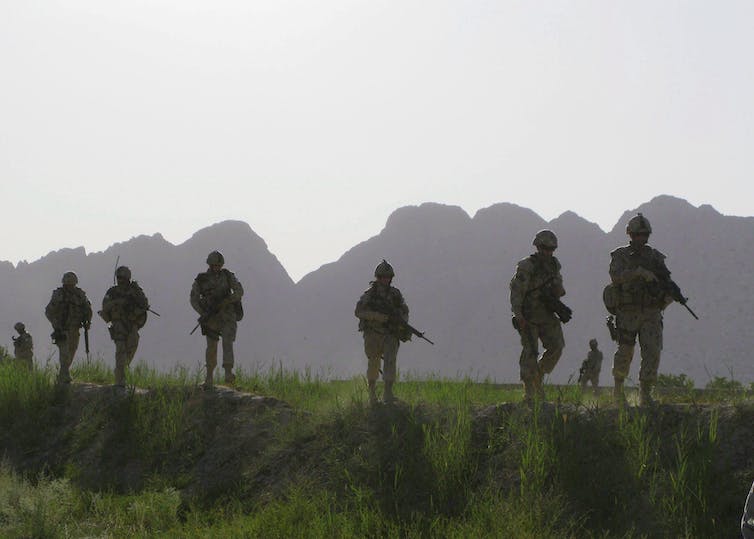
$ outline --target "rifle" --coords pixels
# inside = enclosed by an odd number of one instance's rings
[[[539,286],[528,291],[525,296],[524,303],[526,302],[526,297],[533,292],[537,290],[541,290],[540,298],[543,305],[551,312],[555,314],[562,323],[567,323],[573,317],[573,311],[557,297],[552,287],[555,276],[552,276]]]
[[[85,350],[87,357],[87,361],[89,358],[90,351],[89,340],[89,330],[90,324],[86,322],[82,322],[82,326],[84,330]]]
[[[205,323],[212,317],[219,313],[222,308],[225,304],[226,300],[230,297],[230,293],[229,293],[219,301],[210,309],[206,311],[204,315],[200,316],[196,325],[190,332],[190,335],[193,335],[197,328],[198,328]]]
[[[394,312],[389,315],[390,317],[389,322],[397,324],[403,328],[409,331],[414,335],[434,345],[435,343],[426,337],[425,338],[425,333],[418,330],[412,326],[400,316],[395,312]]]
[[[679,303],[686,308],[686,309],[695,319],[699,320],[699,318],[687,304],[688,298],[684,297],[679,286],[670,278],[670,272],[662,268],[652,271],[658,279],[658,282],[664,292],[668,294],[673,300]]]

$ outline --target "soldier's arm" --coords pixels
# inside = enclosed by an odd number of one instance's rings
[[[531,281],[531,272],[529,266],[524,262],[519,262],[516,272],[510,282],[510,296],[511,310],[516,318],[523,320],[523,305],[525,296]]]
[[[563,283],[563,279],[561,271],[561,265],[556,258],[556,273],[555,277],[553,281],[553,289],[558,297],[562,297],[566,295]]]
[[[202,303],[201,298],[199,287],[197,280],[194,280],[191,290],[190,295],[190,303],[193,309],[201,316],[205,315],[205,310]]]
[[[244,290],[240,282],[232,272],[231,275],[230,284],[232,292],[230,302],[240,302],[244,294]]]

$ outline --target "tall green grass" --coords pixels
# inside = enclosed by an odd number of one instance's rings
[[[472,380],[412,377],[397,384],[398,405],[369,407],[363,378],[330,382],[324,374],[285,370],[281,365],[237,374],[238,389],[286,400],[296,410],[292,420],[262,425],[272,433],[271,442],[242,468],[238,486],[200,500],[185,495],[183,489],[195,479],[186,475],[215,437],[203,414],[214,401],[198,388],[203,373],[181,368],[161,373],[142,363],[132,367],[126,392],[100,391],[84,403],[77,424],[62,436],[70,455],[61,465],[19,473],[7,463],[0,468],[0,536],[7,537],[572,537],[734,537],[739,509],[733,498],[749,486],[739,486],[736,471],[726,467],[719,432],[719,415],[695,408],[645,409],[609,407],[605,397],[585,399],[577,387],[547,387],[549,403],[536,403],[533,408],[502,402],[520,401],[521,391]],[[71,406],[71,392],[54,384],[54,370],[27,371],[0,363],[0,438],[11,462],[23,462],[28,451],[34,451]],[[85,466],[90,458],[117,474],[128,465],[149,476],[137,483],[103,482]],[[108,384],[113,380],[103,361],[78,362],[73,376],[78,380]]]

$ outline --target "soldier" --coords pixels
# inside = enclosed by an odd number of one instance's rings
[[[146,323],[149,306],[148,301],[143,291],[136,281],[131,281],[131,270],[125,266],[121,266],[116,269],[115,274],[117,285],[109,288],[103,299],[102,308],[98,313],[107,324],[110,335],[115,344],[115,355],[114,386],[119,387],[125,387],[125,371],[133,359],[139,343],[139,331]]]
[[[393,388],[396,378],[396,366],[397,354],[400,342],[409,340],[411,336],[406,327],[398,322],[399,318],[408,323],[409,310],[400,291],[390,285],[395,274],[393,267],[384,259],[375,269],[374,274],[376,280],[371,282],[370,288],[363,293],[355,307],[355,316],[359,318],[359,331],[363,332],[365,353],[368,359],[367,376],[370,404],[377,403],[376,384],[382,360],[384,385],[383,400],[387,403],[394,401]]]
[[[84,291],[77,286],[78,278],[75,273],[68,271],[62,277],[62,286],[54,290],[50,301],[45,310],[45,315],[53,326],[52,340],[58,346],[60,367],[58,378],[59,383],[71,383],[70,369],[80,340],[80,328],[89,329],[92,315],[91,306]]]
[[[533,242],[537,252],[518,262],[515,275],[510,282],[510,299],[513,316],[513,324],[521,336],[522,351],[520,357],[520,375],[524,385],[525,401],[530,402],[536,397],[544,398],[543,379],[544,375],[552,372],[562,353],[565,344],[560,320],[567,321],[571,315],[561,318],[555,314],[553,303],[560,303],[559,298],[565,295],[560,263],[553,254],[558,246],[557,238],[551,230],[542,230],[536,233]],[[538,339],[542,342],[545,351],[538,358]]]
[[[664,283],[669,283],[670,273],[665,264],[665,255],[646,244],[652,229],[648,220],[640,213],[629,220],[626,231],[630,238],[630,243],[611,252],[610,274],[612,285],[605,291],[605,302],[608,309],[615,312],[618,337],[618,347],[613,359],[614,395],[617,402],[625,403],[623,388],[624,380],[629,372],[637,336],[641,347],[640,388],[640,404],[647,405],[654,403],[650,392],[656,382],[662,346],[663,321],[662,310],[673,301]]]
[[[13,337],[14,349],[14,355],[16,359],[21,362],[31,370],[33,367],[33,341],[32,336],[25,331],[25,326],[22,322],[18,322],[13,326],[20,336],[16,337]]]
[[[231,271],[223,268],[224,258],[220,252],[214,251],[207,256],[208,271],[197,275],[193,283],[190,295],[190,302],[195,311],[200,315],[199,322],[202,334],[206,336],[206,375],[204,389],[213,388],[213,373],[217,363],[218,340],[222,337],[223,363],[226,383],[231,384],[235,381],[233,343],[236,337],[237,323],[243,316],[241,301],[244,291],[242,285]]]
[[[591,381],[595,395],[599,395],[599,378],[603,356],[602,352],[598,348],[598,343],[596,339],[591,339],[589,342],[590,350],[586,358],[582,363],[579,373],[579,381],[582,391],[586,390],[587,383]]]

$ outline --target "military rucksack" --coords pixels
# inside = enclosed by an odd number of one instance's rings
[[[610,314],[615,315],[617,314],[617,309],[620,303],[620,292],[618,288],[615,284],[611,283],[604,287],[603,294],[603,302],[606,308]]]

